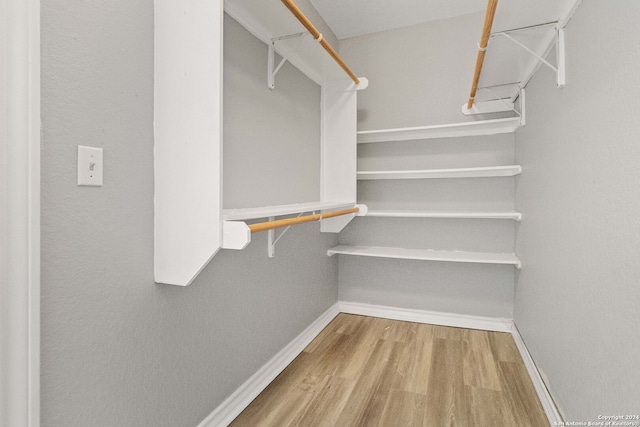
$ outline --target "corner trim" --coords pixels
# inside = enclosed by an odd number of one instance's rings
[[[477,316],[412,309],[374,305],[370,304],[339,301],[340,312],[344,313],[384,318],[396,320],[433,324],[443,326],[448,326],[499,332],[511,332],[513,324],[512,319]]]
[[[0,3],[0,60],[3,64],[0,71],[0,168],[3,178],[0,182],[0,285],[0,425],[35,427],[40,425],[40,241],[41,237],[40,224],[40,161],[41,133],[40,0],[5,0]]]
[[[524,342],[515,323],[512,326],[511,334],[522,358],[537,395],[548,419],[550,426],[562,425],[563,420],[537,368],[535,363]]]
[[[340,312],[338,302],[326,311],[263,366],[225,400],[206,418],[197,427],[212,427],[227,426],[274,380],[306,347]]]

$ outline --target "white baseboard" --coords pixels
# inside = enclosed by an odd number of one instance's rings
[[[206,418],[197,427],[216,427],[227,426],[263,391],[305,348],[339,313],[338,302],[325,312],[300,334],[263,366],[222,403]]]
[[[413,322],[473,329],[501,332],[511,332],[513,323],[511,319],[486,317],[429,311],[425,310],[409,309],[360,303],[339,301],[339,306],[340,312],[361,315]]]
[[[525,365],[539,399],[551,426],[562,425],[563,420],[533,360],[514,322],[511,333]]]
[[[339,313],[354,314],[420,323],[511,333],[551,426],[557,425],[562,419],[515,325],[511,319],[486,317],[429,311],[341,301],[332,306],[252,376],[200,423],[197,427],[217,427],[228,426],[306,347]]]

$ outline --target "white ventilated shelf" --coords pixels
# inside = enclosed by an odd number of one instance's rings
[[[510,118],[450,124],[416,127],[361,131],[357,132],[358,136],[358,143],[369,143],[399,141],[428,139],[441,138],[499,134],[506,133],[512,133],[519,127],[521,122],[519,117]]]
[[[521,269],[521,263],[515,254],[455,251],[447,251],[424,249],[415,249],[384,247],[352,246],[339,245],[328,250],[327,254],[330,256],[337,254],[358,256],[413,260],[436,261],[468,263],[496,264],[511,265]]]
[[[223,210],[223,220],[228,221],[241,221],[253,219],[274,217],[308,212],[344,209],[355,207],[355,203],[339,202],[311,202],[298,204],[278,205],[252,208],[226,209]]]
[[[472,211],[434,211],[412,210],[369,210],[366,216],[371,217],[409,218],[430,218],[453,219],[506,219],[520,221],[523,215],[519,212],[510,211],[494,212]]]
[[[407,179],[422,179],[445,178],[465,178],[488,177],[501,177],[514,176],[520,174],[522,170],[520,165],[511,165],[507,166],[484,167],[470,168],[443,169],[421,170],[371,171],[357,171],[357,180],[374,180]]]

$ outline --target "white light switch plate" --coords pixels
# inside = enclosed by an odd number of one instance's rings
[[[78,186],[103,186],[103,149],[78,145]]]

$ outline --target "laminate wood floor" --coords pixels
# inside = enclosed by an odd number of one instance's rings
[[[353,315],[339,314],[317,337],[233,422],[231,426],[342,426],[391,427],[395,426],[540,427],[549,425],[522,360],[510,334],[430,325]]]

